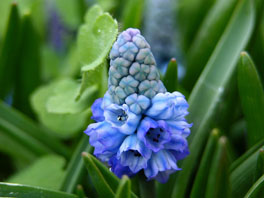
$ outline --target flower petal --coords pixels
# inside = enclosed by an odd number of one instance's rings
[[[113,127],[117,128],[120,132],[128,135],[134,133],[138,125],[141,118],[141,115],[137,115],[131,112],[126,104],[124,104],[121,106],[120,106],[116,104],[111,104],[106,108],[104,112],[105,120],[110,123]]]
[[[169,174],[170,174],[178,170],[180,170],[177,165],[176,163],[177,161],[174,156],[170,151],[166,150],[160,150],[159,152],[155,153],[152,154],[151,158],[148,162],[148,165],[146,169],[144,169],[144,172],[147,178],[150,179],[154,179],[152,178],[159,179],[160,179],[160,182],[165,183],[168,178],[168,176],[164,175],[164,173]],[[163,173],[163,175],[159,175],[162,173]]]
[[[119,132],[116,128],[112,127],[111,126],[110,124],[104,121],[105,122],[94,123],[89,125],[85,133],[90,136],[90,137],[89,141],[92,146],[95,147],[94,154],[103,161],[108,161],[110,157],[116,153],[117,152],[125,137],[125,135]]]
[[[117,154],[117,159],[119,159],[122,166],[128,166],[133,173],[135,173],[147,167],[147,164],[148,160],[151,156],[151,150],[146,147],[145,147],[144,143],[139,140],[136,135],[137,134],[134,134],[127,137],[122,144]]]

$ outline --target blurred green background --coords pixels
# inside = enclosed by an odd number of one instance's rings
[[[16,0],[0,0],[0,183],[0,197],[130,197],[153,197],[153,191],[156,197],[198,197],[264,197],[264,94],[263,90],[264,68],[264,0]],[[139,28],[142,34],[150,44],[164,83],[169,91],[181,91],[187,98],[190,106],[187,120],[194,124],[189,139],[191,155],[178,164],[183,170],[172,175],[168,183],[164,184],[154,183],[155,189],[139,182],[139,177],[118,179],[104,166],[89,154],[80,154],[84,152],[93,153],[87,138],[83,132],[90,122],[91,111],[90,106],[96,98],[102,97],[107,88],[107,71],[109,64],[108,53],[118,33],[130,27]],[[4,182],[25,184],[21,186],[13,186]]]

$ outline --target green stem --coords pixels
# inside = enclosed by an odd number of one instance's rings
[[[146,181],[146,177],[142,175],[140,175],[139,178],[139,183],[140,197],[143,198],[154,198],[156,197],[155,188],[155,182],[154,180],[148,181]]]

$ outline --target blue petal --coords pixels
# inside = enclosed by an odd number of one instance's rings
[[[171,135],[171,133],[169,132],[165,121],[162,120],[156,121],[148,117],[145,117],[141,122],[138,128],[137,133],[138,138],[149,148],[153,151],[156,152],[160,151],[159,150],[164,148],[164,144],[170,141]]]
[[[85,133],[90,136],[89,143],[95,148],[94,153],[97,157],[103,161],[108,161],[110,157],[116,153],[117,152],[125,137],[125,135],[119,132],[116,128],[112,127],[111,126],[110,124],[104,121],[105,122],[94,123],[89,125]]]
[[[188,109],[188,104],[183,95],[178,92],[175,92],[171,93],[167,92],[165,93],[159,93],[152,98],[152,106],[147,110],[146,115],[147,115],[152,118],[156,119],[169,120],[181,120],[188,114],[187,107]]]
[[[176,165],[177,161],[173,154],[170,151],[166,150],[160,150],[160,151],[156,153],[152,153],[151,159],[148,161],[148,165],[146,169],[144,169],[144,172],[147,178],[150,179],[160,179],[162,183],[166,182],[165,180],[169,178],[167,177],[163,177],[165,176],[164,173],[169,174],[170,174],[181,169]],[[162,173],[163,173],[163,175],[159,175]]]
[[[143,142],[142,142],[138,139],[136,134],[134,134],[127,137],[122,144],[117,154],[117,159],[120,160],[121,165],[126,166],[128,166],[133,173],[135,173],[147,167],[147,163],[149,159],[151,156],[151,150],[146,147],[145,146]]]
[[[180,135],[174,134],[172,134],[171,138],[172,139],[163,146],[167,149],[169,149],[174,150],[182,152],[184,151],[187,146],[188,148],[188,143],[186,139]]]
[[[176,159],[177,160],[182,160],[183,159],[190,154],[188,147],[185,147],[183,151],[179,151],[171,150],[171,152],[174,156]]]
[[[181,135],[186,138],[187,137],[188,137],[190,133],[190,129],[188,128],[192,127],[192,124],[187,123],[185,120],[180,121],[168,120],[166,121],[169,131],[171,131],[173,133],[180,135]]]
[[[111,171],[120,178],[124,175],[126,175],[130,177],[134,175],[133,171],[132,173],[128,166],[122,166],[119,160],[117,160],[116,156],[114,156],[110,159],[109,164],[111,168]]]
[[[101,106],[102,104],[103,98],[99,98],[98,100],[97,98],[91,107],[92,112],[93,116],[90,118],[97,122],[105,121],[104,120],[103,110]]]
[[[111,124],[112,126],[117,128],[120,132],[128,135],[134,133],[138,125],[141,118],[141,115],[137,115],[131,112],[126,104],[124,104],[121,106],[120,106],[116,104],[111,104],[106,108],[104,112],[105,120]]]

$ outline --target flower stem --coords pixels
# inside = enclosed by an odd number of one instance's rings
[[[140,197],[145,198],[153,198],[157,197],[155,195],[155,182],[154,180],[148,181],[146,181],[146,177],[145,179],[144,175],[140,175],[139,178],[139,185],[140,193]]]

